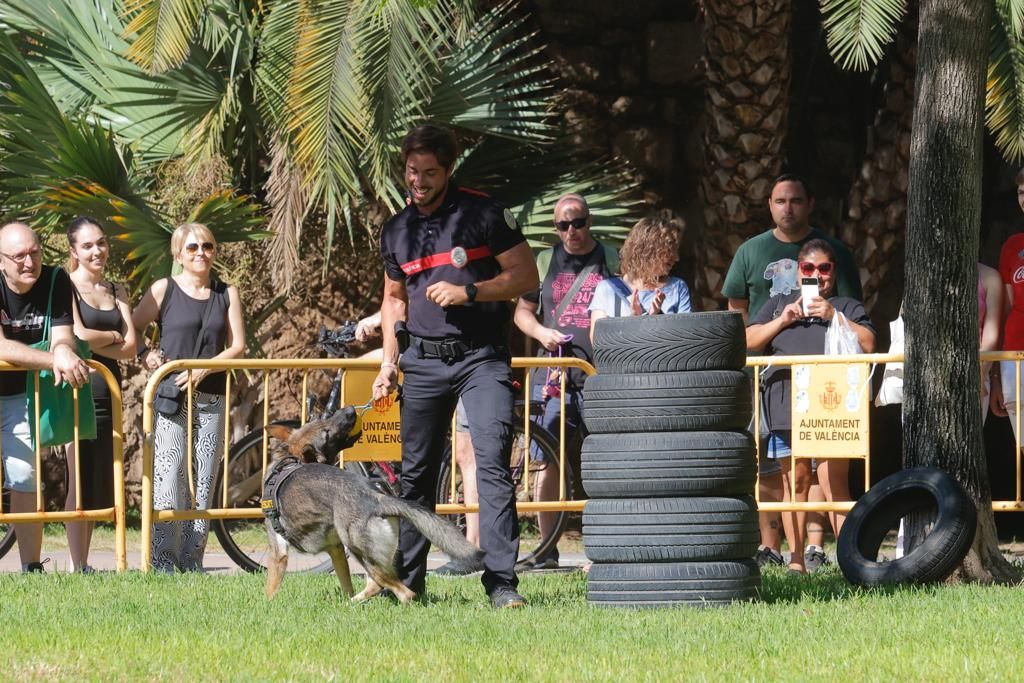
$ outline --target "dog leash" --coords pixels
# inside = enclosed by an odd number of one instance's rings
[[[375,401],[372,398],[364,404],[356,406],[352,407],[360,416],[370,409],[374,406]],[[400,402],[402,395],[402,385],[397,385],[395,392],[395,400]]]

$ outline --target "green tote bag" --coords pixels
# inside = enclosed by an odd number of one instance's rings
[[[28,416],[33,444],[36,444],[35,401],[35,382],[38,375],[40,415],[39,427],[41,447],[56,446],[72,442],[74,438],[74,408],[73,387],[65,381],[55,387],[53,372],[52,368],[26,374],[26,391],[28,402]],[[96,439],[96,417],[90,381],[78,389],[79,439]],[[29,347],[49,352],[53,289],[59,268],[54,268],[50,286],[43,339]],[[91,358],[91,352],[86,342],[76,339],[76,353],[82,358]]]

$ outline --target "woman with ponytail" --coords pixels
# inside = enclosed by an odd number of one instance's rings
[[[89,344],[95,359],[107,367],[120,385],[122,379],[117,360],[134,358],[136,343],[135,330],[131,323],[132,315],[125,286],[105,280],[104,271],[109,255],[109,245],[104,231],[96,220],[79,216],[68,225],[69,262],[68,267],[74,290],[74,331],[76,336]],[[77,500],[74,444],[68,444],[68,478],[66,510],[89,510],[113,507],[113,430],[110,393],[106,383],[94,371],[92,385],[97,421],[97,439],[79,441],[78,463],[80,475],[82,500]],[[87,562],[94,522],[66,522],[69,550],[74,572],[92,572]]]

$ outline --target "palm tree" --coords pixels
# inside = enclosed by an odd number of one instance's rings
[[[459,172],[462,183],[477,184],[472,170],[491,173],[495,162],[531,160],[530,168],[495,187],[512,207],[526,233],[536,244],[551,233],[549,211],[537,199],[579,189],[591,196],[598,230],[620,237],[627,219],[636,214],[635,183],[627,182],[602,192],[604,178],[621,179],[620,163],[568,163],[549,109],[554,86],[536,58],[539,50],[508,2],[478,16],[469,0],[314,2],[302,0],[124,0],[65,0],[51,13],[30,0],[13,0],[0,10],[0,20],[28,37],[20,46],[44,74],[55,98],[105,124],[145,160],[183,156],[191,161],[218,154],[231,161],[236,185],[257,195],[267,205],[274,252],[287,266],[273,271],[277,285],[286,287],[297,262],[301,231],[308,224],[323,226],[328,251],[340,226],[350,231],[396,209],[403,201],[394,165],[401,137],[413,123],[428,118],[454,127],[467,146]],[[95,36],[90,42],[77,35],[84,29]]]
[[[772,0],[755,5],[745,0],[707,0],[704,4],[704,24],[706,77],[704,149],[705,169],[701,184],[704,207],[703,269],[698,269],[695,288],[704,298],[704,308],[717,309],[721,286],[736,248],[746,239],[768,227],[768,201],[772,181],[780,172],[788,119],[791,60],[789,38],[792,10],[789,0]]]
[[[45,232],[56,228],[68,217],[81,214],[97,216],[117,238],[114,247],[135,264],[131,282],[138,290],[170,272],[169,239],[173,226],[150,200],[145,176],[140,174],[136,156],[112,132],[99,122],[62,113],[36,71],[7,34],[0,33],[0,66],[6,86],[0,90],[0,146],[0,187],[6,219],[27,219]],[[192,210],[188,219],[217,225],[219,240],[226,242],[260,238],[259,204],[226,188],[204,198]]]

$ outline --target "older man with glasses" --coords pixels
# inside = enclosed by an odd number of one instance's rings
[[[0,280],[0,360],[31,369],[52,369],[56,382],[66,381],[77,388],[89,381],[88,365],[75,353],[74,346],[71,281],[66,272],[42,265],[42,249],[37,234],[24,223],[9,223],[0,228],[0,266],[3,276]],[[2,419],[2,443],[3,485],[11,491],[11,513],[35,512],[36,469],[27,405],[25,372],[0,371],[0,415]],[[16,523],[15,529],[23,571],[42,572],[41,557],[42,523]],[[49,310],[51,351],[42,351],[28,346],[43,340]]]
[[[616,250],[595,240],[591,234],[592,218],[586,199],[578,194],[565,194],[554,205],[554,226],[560,242],[553,247],[540,252],[537,259],[541,287],[520,297],[514,316],[515,323],[525,334],[539,342],[539,355],[579,357],[591,363],[593,352],[589,335],[590,320],[588,308],[598,283],[618,271],[619,260]],[[558,435],[561,407],[559,369],[538,372],[534,382],[534,400],[542,401],[543,407],[537,416],[538,422],[552,434]],[[582,410],[582,390],[585,377],[580,370],[570,370],[566,377],[566,435],[583,431]],[[559,474],[556,468],[545,467],[537,473],[535,501],[558,500]],[[557,549],[550,556],[534,559],[533,568],[556,568],[559,560]],[[539,520],[542,535],[555,523],[556,513],[540,513]]]

